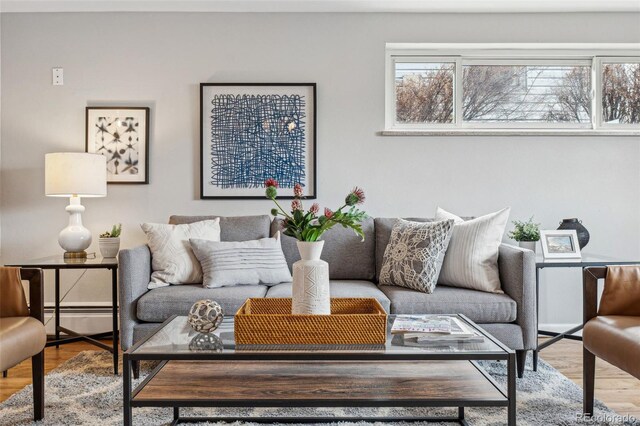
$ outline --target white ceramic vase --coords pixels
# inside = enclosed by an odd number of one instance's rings
[[[536,246],[537,242],[535,241],[520,241],[519,243],[519,247],[530,250],[532,250],[535,254],[536,250]]]
[[[328,263],[320,259],[324,243],[324,241],[310,242],[297,241],[297,244],[301,259],[293,264],[292,309],[292,314],[302,314],[327,315],[331,313],[330,306],[329,273]]]
[[[108,238],[99,238],[99,247],[101,254],[104,258],[115,258],[119,251],[120,241],[120,237],[110,237]]]

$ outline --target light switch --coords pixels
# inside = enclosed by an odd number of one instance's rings
[[[52,84],[55,85],[62,85],[64,84],[63,77],[63,68],[53,68],[52,71]]]

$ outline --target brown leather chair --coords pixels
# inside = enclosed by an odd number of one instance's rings
[[[598,357],[640,379],[640,265],[634,266],[585,267],[583,278],[584,292],[583,368],[584,414],[593,415],[594,403],[595,359]],[[597,279],[605,279],[605,286],[598,309]]]
[[[43,274],[41,269],[25,269],[0,267],[0,369],[6,378],[6,371],[30,357],[32,361],[32,374],[34,398],[34,420],[41,420],[44,415],[44,350],[46,342],[46,333],[43,321]],[[29,289],[30,309],[27,305],[21,280],[29,280]]]

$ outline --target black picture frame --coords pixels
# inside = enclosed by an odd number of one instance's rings
[[[205,98],[205,89],[212,87],[218,87],[225,88],[236,87],[245,89],[250,87],[263,88],[267,87],[282,88],[296,87],[311,91],[312,101],[308,103],[311,110],[307,116],[307,120],[311,119],[312,125],[312,129],[307,129],[305,142],[306,150],[304,154],[308,156],[308,160],[305,166],[307,172],[305,175],[310,182],[306,182],[305,189],[305,199],[317,199],[317,96],[316,83],[200,83],[200,199],[234,200],[245,199],[266,199],[262,188],[257,192],[255,187],[250,190],[256,194],[241,195],[230,195],[220,194],[212,195],[206,193],[204,174],[204,164],[205,134],[204,130],[205,120],[204,106]],[[285,193],[281,189],[278,199],[294,199],[292,192]]]
[[[150,107],[124,106],[88,106],[85,110],[85,152],[97,152],[90,150],[90,140],[89,127],[90,116],[92,111],[103,111],[112,110],[115,112],[130,110],[139,111],[144,111],[144,123],[142,127],[144,130],[144,135],[143,139],[144,145],[144,152],[142,156],[138,151],[138,162],[144,161],[144,169],[143,173],[140,173],[140,179],[128,181],[114,180],[113,174],[108,173],[107,180],[107,184],[149,184],[149,131],[150,127],[149,123],[150,111]]]

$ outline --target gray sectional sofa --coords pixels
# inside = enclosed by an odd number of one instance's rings
[[[500,245],[499,264],[501,284],[505,294],[494,294],[460,288],[438,285],[431,295],[400,287],[376,285],[385,248],[388,243],[395,218],[376,218],[367,220],[362,224],[366,237],[364,243],[349,229],[336,227],[322,235],[325,242],[322,258],[329,263],[331,297],[375,297],[390,314],[430,314],[463,313],[511,348],[517,351],[518,373],[522,375],[527,351],[536,348],[535,259],[533,252],[505,244]],[[291,283],[285,283],[273,286],[241,286],[207,289],[199,285],[180,285],[148,290],[151,271],[151,255],[147,245],[120,251],[119,264],[121,344],[124,351],[172,315],[185,315],[196,300],[210,298],[220,303],[227,314],[234,314],[247,298],[264,297],[291,297]],[[242,241],[263,238],[273,235],[279,228],[279,223],[266,216],[220,217],[221,241]],[[283,236],[282,245],[289,267],[299,258],[294,238]],[[172,224],[190,223],[220,216],[173,216],[169,219]],[[431,219],[409,218],[409,220],[426,221]]]

